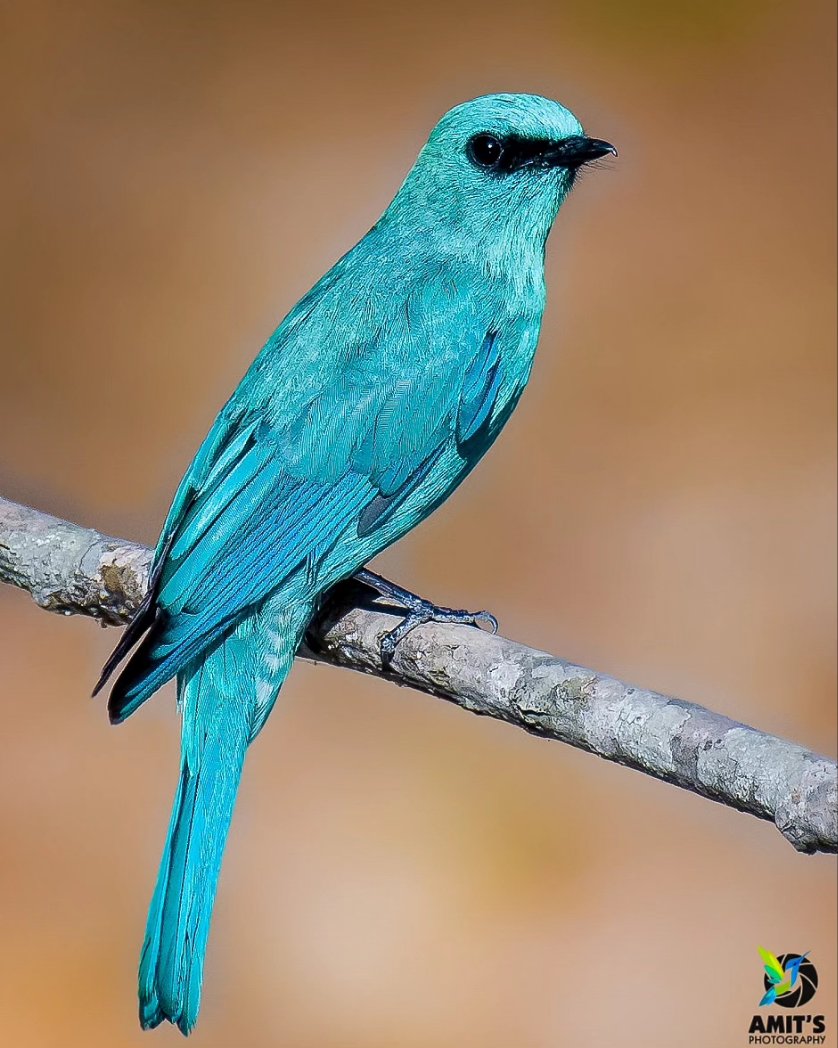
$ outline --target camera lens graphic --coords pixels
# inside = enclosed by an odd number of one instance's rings
[[[797,981],[789,993],[777,997],[774,1003],[787,1008],[795,1008],[803,1006],[814,997],[818,984],[818,973],[812,961],[805,960],[800,966]],[[778,955],[778,961],[784,969],[789,962],[801,956],[797,954]],[[765,975],[764,984],[766,991],[771,987],[771,981]]]

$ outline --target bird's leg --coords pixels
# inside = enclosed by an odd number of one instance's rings
[[[373,589],[382,596],[395,601],[406,610],[401,623],[384,635],[380,644],[380,655],[383,667],[389,668],[397,646],[415,627],[429,622],[463,624],[476,627],[487,626],[492,633],[497,633],[498,623],[494,615],[485,610],[476,612],[440,607],[363,567],[352,578]]]

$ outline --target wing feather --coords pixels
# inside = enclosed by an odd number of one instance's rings
[[[480,325],[449,289],[444,310],[459,309],[446,325],[430,307],[404,310],[404,326],[375,327],[375,336],[346,345],[342,359],[327,358],[320,367],[311,360],[298,371],[290,360],[273,362],[277,373],[272,387],[266,381],[271,369],[262,357],[277,348],[270,342],[217,420],[178,489],[157,547],[159,583],[148,624],[151,629],[114,686],[109,706],[113,719],[122,719],[167,680],[211,648],[247,612],[301,568],[314,580],[328,550],[347,532],[363,538],[383,528],[398,507],[425,483],[446,450],[467,470],[475,459],[471,445],[480,439],[492,417],[504,379],[498,325]],[[305,319],[296,326],[295,338],[304,339]],[[446,331],[460,330],[460,341],[444,337]],[[459,478],[458,467],[450,467],[452,488]],[[424,330],[416,317],[431,317]]]

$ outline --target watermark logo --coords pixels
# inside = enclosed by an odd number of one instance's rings
[[[769,1008],[775,1005],[785,1009],[802,1009],[815,995],[818,985],[817,969],[807,953],[787,953],[776,955],[760,947],[759,952],[763,962],[763,995],[759,1003],[760,1008]],[[773,1012],[763,1012],[753,1015],[748,1031],[748,1045],[823,1045],[826,1041],[826,1025],[824,1016],[803,1012],[788,1014]]]
[[[759,952],[763,960],[765,993],[759,1003],[760,1006],[769,1006],[775,1003],[783,1007],[792,1008],[802,1007],[814,997],[818,984],[818,974],[814,965],[808,958],[808,954],[783,954],[778,957],[760,947]]]

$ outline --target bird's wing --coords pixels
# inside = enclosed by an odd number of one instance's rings
[[[443,451],[455,446],[465,462],[485,436],[501,383],[499,333],[483,329],[479,336],[423,345],[414,320],[413,330],[395,343],[389,356],[375,345],[327,378],[313,374],[301,407],[298,389],[295,412],[276,410],[273,399],[255,409],[243,386],[219,418],[178,491],[158,548],[162,568],[155,600],[158,618],[113,690],[109,706],[113,719],[123,719],[153,692],[222,637],[243,611],[257,604],[300,567],[318,563],[337,539],[353,526],[361,537],[381,526],[408,495],[418,487]],[[460,316],[456,330],[465,330]]]
[[[783,968],[776,956],[760,947],[758,949],[764,964],[764,969],[772,985],[781,983],[785,977],[785,973]]]
[[[498,388],[498,338],[493,332],[474,346],[465,368],[453,373],[455,362],[443,352],[418,358],[393,376],[379,374],[374,357],[346,369],[322,387],[298,416],[278,426],[250,421],[229,441],[180,520],[174,525],[157,601],[171,615],[186,614],[201,633],[214,630],[271,591],[308,558],[317,558],[349,526],[365,534],[378,527],[421,482],[441,452],[454,440],[465,454],[487,420]]]

